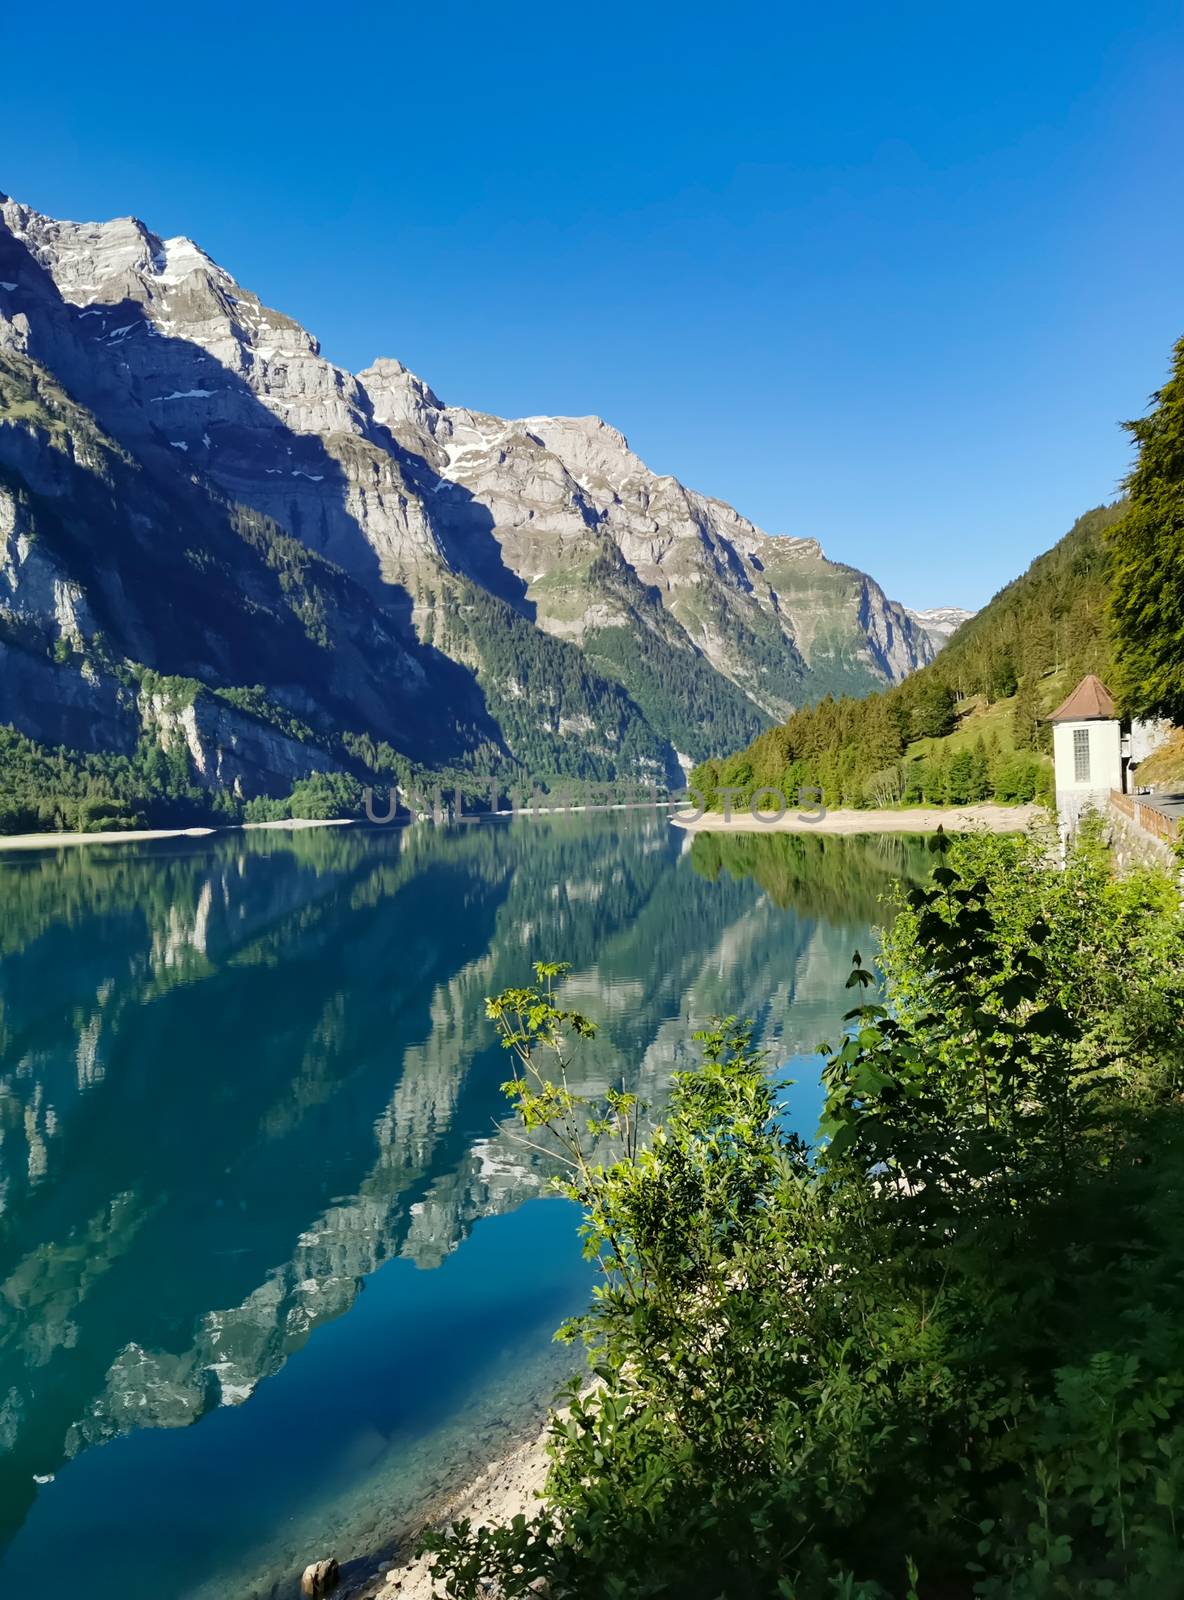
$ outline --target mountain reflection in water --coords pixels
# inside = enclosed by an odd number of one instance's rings
[[[837,1030],[851,950],[865,947],[893,884],[924,871],[925,844],[901,838],[687,837],[654,817],[587,816],[441,827],[234,832],[209,838],[0,856],[0,1541],[11,1548],[0,1575],[52,1595],[54,1562],[86,1561],[97,1593],[168,1600],[228,1575],[254,1574],[258,1552],[274,1545],[262,1594],[309,1540],[347,1535],[331,1498],[363,1489],[374,1459],[415,1458],[420,1479],[443,1470],[450,1425],[483,1389],[510,1407],[515,1386],[509,1357],[547,1351],[547,1332],[585,1298],[587,1278],[563,1207],[526,1208],[518,1235],[474,1236],[435,1283],[413,1271],[442,1265],[481,1220],[510,1212],[545,1186],[537,1159],[516,1142],[499,1087],[507,1065],[484,1013],[484,997],[526,977],[535,958],[572,962],[567,999],[602,1025],[579,1064],[577,1088],[591,1094],[620,1079],[660,1107],[672,1071],[695,1062],[691,1032],[716,1012],[751,1016],[774,1061],[806,1063],[793,1115],[807,1134],[817,1109],[816,1043]],[[295,1461],[288,1440],[318,1406],[325,1430],[347,1415],[355,1439]],[[245,1517],[210,1514],[246,1466],[270,1484]],[[363,1285],[376,1289],[366,1342],[358,1332]],[[414,1344],[438,1315],[450,1335]],[[184,1438],[149,1440],[145,1430],[185,1430]],[[494,1371],[491,1337],[508,1364]]]

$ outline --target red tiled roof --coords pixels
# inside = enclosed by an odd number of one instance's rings
[[[1068,697],[1047,719],[1051,722],[1091,720],[1097,719],[1118,720],[1118,712],[1111,695],[1096,675],[1090,673],[1082,680]]]

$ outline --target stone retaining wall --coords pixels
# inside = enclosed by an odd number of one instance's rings
[[[1118,871],[1125,872],[1137,866],[1159,866],[1178,873],[1181,865],[1167,839],[1158,832],[1149,831],[1136,819],[1141,812],[1148,812],[1151,808],[1133,806],[1130,796],[1111,796],[1105,818],[1110,834],[1110,841]],[[1152,813],[1162,821],[1166,821],[1160,813]],[[1127,805],[1119,805],[1118,801],[1126,801]]]

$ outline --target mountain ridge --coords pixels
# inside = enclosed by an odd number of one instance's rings
[[[940,606],[923,609],[906,608],[910,617],[926,631],[936,651],[941,649],[961,626],[972,619],[977,613],[962,607],[954,606]]]
[[[503,418],[442,402],[426,382],[392,357],[352,374],[326,360],[314,335],[264,304],[188,237],[162,238],[136,218],[69,224],[4,198],[0,203],[0,344],[9,386],[0,408],[0,465],[9,475],[7,496],[26,494],[25,534],[50,500],[74,530],[57,545],[58,573],[40,587],[102,597],[112,625],[65,633],[41,599],[42,702],[88,696],[49,665],[118,700],[111,673],[94,658],[93,634],[106,634],[116,680],[129,664],[195,679],[211,694],[259,688],[253,704],[275,720],[294,717],[313,733],[306,770],[360,769],[342,739],[380,741],[409,764],[558,776],[676,780],[680,766],[752,735],[831,689],[857,693],[898,681],[934,655],[931,636],[867,574],[825,557],[817,540],[767,534],[731,506],[648,469],[620,431],[601,418]],[[202,756],[185,738],[199,785],[228,770],[234,796],[274,792],[274,771]],[[189,616],[164,629],[139,573],[150,567],[166,613],[181,561],[218,579],[204,585],[183,573]],[[236,572],[244,521],[275,581]],[[152,718],[125,680],[126,744],[141,742]],[[53,741],[52,718],[20,717],[2,696],[0,714],[28,737]],[[4,566],[8,590],[34,600],[12,548]],[[232,590],[233,625],[234,640],[217,637],[218,612]],[[98,494],[119,533],[77,509]],[[308,661],[295,670],[292,616],[306,635]],[[6,669],[30,645],[5,630]],[[357,659],[368,638],[383,658],[376,673]],[[47,475],[53,450],[72,464]],[[195,620],[213,631],[205,653]],[[254,637],[248,615],[268,617]]]
[[[792,795],[799,785],[819,786],[827,806],[962,805],[991,798],[1007,803],[1047,797],[1051,780],[1047,714],[1085,673],[1108,674],[1114,658],[1105,615],[1110,580],[1104,536],[1125,512],[1123,499],[1083,512],[1064,535],[958,627],[935,660],[905,682],[861,698],[826,699],[797,713],[722,761],[707,760],[692,772],[691,784],[711,799],[722,786],[731,789],[737,802],[766,786]]]

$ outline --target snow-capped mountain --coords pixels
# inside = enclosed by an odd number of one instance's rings
[[[950,606],[920,610],[908,609],[909,617],[922,628],[929,637],[935,651],[940,650],[963,623],[971,619],[976,613],[963,608]]]

